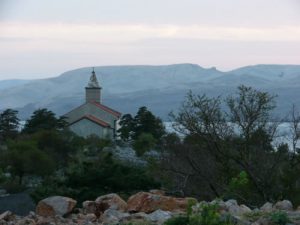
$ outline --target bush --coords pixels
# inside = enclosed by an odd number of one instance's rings
[[[287,212],[280,211],[276,211],[278,212],[273,212],[270,216],[271,221],[275,224],[280,225],[285,225],[290,222],[290,221],[286,213]]]
[[[111,153],[101,153],[96,159],[80,155],[72,161],[64,172],[64,177],[57,175],[44,181],[32,194],[35,201],[38,201],[50,195],[66,195],[75,199],[80,203],[88,199],[94,199],[101,195],[109,193],[118,193],[126,197],[140,190],[147,190],[160,187],[160,184],[151,177],[148,176],[146,169],[138,167],[126,165],[114,159]]]
[[[138,157],[142,156],[148,151],[155,147],[156,141],[152,134],[148,133],[142,133],[133,144],[133,148],[136,152],[136,154]]]
[[[234,225],[235,223],[233,222],[231,217],[226,215],[225,216],[221,215],[218,211],[218,206],[214,204],[209,204],[203,203],[200,207],[199,211],[195,213],[190,213],[185,217],[175,217],[168,220],[163,224],[166,225],[216,225]]]
[[[189,217],[185,216],[177,216],[179,217],[175,217],[171,218],[164,223],[164,225],[188,225],[189,223]]]

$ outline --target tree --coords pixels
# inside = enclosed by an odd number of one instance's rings
[[[61,168],[65,166],[73,153],[75,153],[84,146],[84,140],[76,135],[70,131],[66,130],[55,130],[40,130],[35,132],[34,134],[30,135],[29,139],[35,142],[39,150],[46,154],[51,158],[54,159],[57,168]]]
[[[130,115],[132,114],[124,114],[121,119],[119,123],[121,127],[118,130],[119,135],[120,133],[120,138],[125,141],[129,141],[130,140],[132,136],[132,132],[134,131],[134,121],[132,116]]]
[[[53,112],[43,108],[44,109],[39,109],[33,112],[31,118],[27,120],[25,126],[23,130],[24,133],[34,133],[40,130],[52,130],[50,129],[58,130],[64,128],[66,124],[63,117],[57,118]]]
[[[121,127],[118,131],[120,133],[120,137],[125,141],[133,140],[137,140],[141,134],[148,133],[152,135],[156,140],[160,140],[161,138],[165,133],[165,129],[163,123],[160,118],[154,116],[152,112],[148,110],[145,106],[141,107],[140,107],[137,113],[134,118],[129,114],[125,114],[121,119],[120,123]]]
[[[5,140],[10,138],[12,139],[16,137],[18,133],[19,124],[19,120],[17,116],[18,112],[18,111],[11,109],[7,109],[1,113],[0,116],[0,140]]]
[[[122,140],[126,141],[130,141],[138,156],[142,156],[145,152],[155,147],[156,144],[160,142],[162,138],[165,133],[165,129],[163,123],[160,118],[154,116],[152,112],[145,107],[140,107],[137,113],[134,118],[129,114],[125,114],[121,119],[120,123],[121,127],[118,131]]]
[[[190,91],[177,114],[171,114],[171,117],[175,122],[174,126],[177,131],[185,134],[184,146],[181,145],[182,151],[179,150],[175,153],[186,163],[184,174],[189,176],[198,177],[202,183],[206,183],[215,196],[219,196],[227,192],[230,180],[242,172],[245,172],[249,180],[249,185],[253,189],[252,199],[259,203],[276,198],[278,175],[278,165],[282,164],[284,158],[281,153],[275,152],[271,143],[277,126],[270,126],[271,116],[271,111],[275,108],[274,97],[266,92],[259,91],[250,87],[240,86],[236,95],[228,97],[224,102],[228,109],[222,110],[222,101],[220,97],[214,98],[210,98],[205,95],[195,95]],[[210,165],[208,165],[200,159],[204,157],[208,159]],[[180,163],[180,160],[169,160],[170,163],[175,162]],[[183,171],[174,171],[178,173]],[[245,200],[240,196],[241,200]]]
[[[139,136],[144,133],[148,133],[152,134],[155,139],[158,140],[165,134],[165,130],[162,122],[160,118],[154,116],[152,112],[148,110],[145,106],[141,107],[140,107],[134,119],[133,124],[134,122],[134,127],[132,137],[135,141]]]
[[[85,201],[87,199],[94,199],[101,194],[114,193],[121,193],[126,196],[141,190],[148,190],[154,188],[159,188],[160,184],[154,179],[148,175],[145,168],[123,163],[114,159],[112,153],[103,152],[92,158],[81,153],[73,157],[73,158],[69,165],[65,170],[65,175],[63,180],[61,176],[58,176],[50,180],[46,180],[34,191],[33,196],[36,201],[38,201],[50,195],[67,195],[81,202]]]
[[[152,134],[148,133],[142,133],[138,138],[133,144],[133,148],[136,152],[136,155],[140,157],[141,156],[145,154],[148,151],[154,148],[156,144],[157,140],[154,138]]]
[[[290,129],[292,146],[292,150],[294,154],[299,153],[299,148],[298,143],[300,139],[300,113],[297,109],[295,105],[293,104],[291,109],[289,121],[291,121],[290,125]]]
[[[24,141],[10,142],[8,144],[8,148],[7,152],[5,156],[6,160],[6,165],[10,172],[13,176],[17,176],[19,179],[19,184],[22,185],[23,177],[26,175],[33,175],[44,176],[52,173],[54,169],[54,163],[52,159],[47,155],[38,149],[36,143],[29,140],[22,140]]]

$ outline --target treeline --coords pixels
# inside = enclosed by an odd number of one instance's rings
[[[29,182],[33,188],[32,195],[36,200],[49,195],[67,195],[79,200],[93,199],[99,195],[111,192],[117,192],[124,196],[137,191],[155,188],[164,188],[168,194],[183,196],[193,196],[203,200],[211,200],[215,198],[236,199],[240,202],[255,207],[267,201],[273,202],[286,198],[291,200],[296,205],[300,205],[300,160],[298,143],[300,136],[300,116],[295,107],[292,107],[290,115],[283,121],[291,121],[289,137],[291,138],[289,145],[285,143],[274,144],[277,139],[279,122],[274,124],[273,111],[276,106],[275,97],[266,92],[256,90],[250,87],[240,86],[234,96],[211,98],[205,95],[196,95],[189,91],[179,110],[169,115],[173,123],[174,133],[167,132],[161,120],[145,107],[139,108],[136,115],[126,114],[120,119],[119,139],[115,141],[100,139],[94,136],[85,139],[77,136],[66,129],[64,119],[58,118],[50,111],[43,109],[35,111],[22,130],[18,131],[19,123],[16,111],[9,109],[0,114],[1,160],[2,175],[0,179],[4,187],[13,189],[14,186],[20,188]],[[117,146],[131,146],[135,151],[137,156],[149,162],[145,165],[140,166],[119,161],[110,153],[103,151],[105,147],[115,148]]]
[[[16,110],[8,109],[0,113],[0,186],[11,193],[23,191],[29,188],[32,196],[36,201],[52,195],[64,195],[72,197],[76,199],[80,202],[87,199],[94,199],[100,195],[113,192],[123,193],[125,196],[140,190],[160,187],[160,183],[148,175],[147,167],[140,167],[133,165],[127,165],[119,161],[109,152],[103,151],[103,147],[114,147],[115,143],[110,140],[100,139],[96,136],[91,136],[85,139],[71,132],[66,128],[66,124],[63,117],[57,118],[54,113],[46,109],[37,109],[26,122],[23,128],[20,131],[20,125]]]
[[[290,114],[281,121],[291,121],[288,134],[289,142],[276,143],[280,132],[278,130],[279,122],[269,122],[279,120],[274,118],[273,111],[276,106],[275,96],[268,93],[244,86],[239,86],[235,95],[224,97],[210,98],[205,95],[196,95],[189,91],[181,107],[174,113],[170,113],[170,117],[173,122],[174,133],[167,133],[155,138],[155,150],[159,151],[159,159],[151,162],[156,164],[152,167],[156,172],[156,177],[160,177],[171,194],[195,196],[201,199],[210,200],[215,198],[236,199],[240,202],[255,207],[267,201],[273,202],[283,199],[291,199],[296,205],[300,205],[300,151],[298,143],[300,136],[300,114],[293,105]],[[134,148],[138,139],[134,134],[139,132],[137,128],[121,130],[121,137],[128,142],[128,133],[132,132],[131,141]],[[128,127],[137,122],[125,114],[121,122]],[[154,138],[156,133],[154,130],[150,135]]]

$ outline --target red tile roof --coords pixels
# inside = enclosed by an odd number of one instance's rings
[[[83,116],[70,124],[69,125],[73,124],[83,119],[87,119],[103,127],[110,127],[110,124],[109,124],[102,120],[94,116],[90,115],[85,115]]]
[[[105,111],[117,117],[120,117],[121,115],[121,113],[110,108],[100,103],[96,102],[89,102],[92,104],[98,107],[99,108],[100,108]]]

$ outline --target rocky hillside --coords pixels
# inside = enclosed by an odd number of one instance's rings
[[[149,192],[140,192],[132,196],[126,201],[116,194],[110,194],[98,197],[95,201],[85,201],[80,208],[76,207],[77,203],[75,199],[59,196],[54,196],[41,200],[38,204],[35,212],[30,212],[29,215],[21,217],[7,211],[0,215],[0,225],[64,225],[62,224],[74,225],[78,224],[83,225],[91,225],[134,224],[138,225],[153,224],[175,224],[186,225],[190,224],[199,225],[209,224],[228,225],[269,225],[300,224],[300,209],[294,209],[292,203],[286,200],[275,203],[277,204],[265,203],[261,208],[251,209],[244,205],[240,205],[234,200],[223,201],[221,200],[215,200],[211,202],[197,202],[197,200],[192,198],[178,198],[165,195],[163,191],[159,190],[153,190]]]
[[[277,101],[278,105],[277,113],[284,116],[293,102],[300,106],[300,65],[263,65],[249,66],[226,72],[219,71],[215,68],[203,68],[198,65],[192,64],[178,64],[176,65],[152,66],[103,66],[95,68],[98,78],[103,89],[103,99],[104,103],[118,110],[123,113],[134,113],[141,106],[145,105],[152,111],[164,119],[168,118],[168,113],[172,110],[176,110],[183,99],[188,90],[192,90],[197,93],[204,93],[210,96],[227,95],[233,93],[238,85],[243,84],[268,91],[278,95]],[[81,68],[65,72],[57,77],[47,79],[35,80],[23,83],[11,81],[4,81],[0,82],[0,110],[10,107],[19,109],[21,118],[25,119],[37,108],[45,107],[50,109],[60,115],[81,104],[84,100],[84,88],[88,81],[91,72],[91,68]]]

